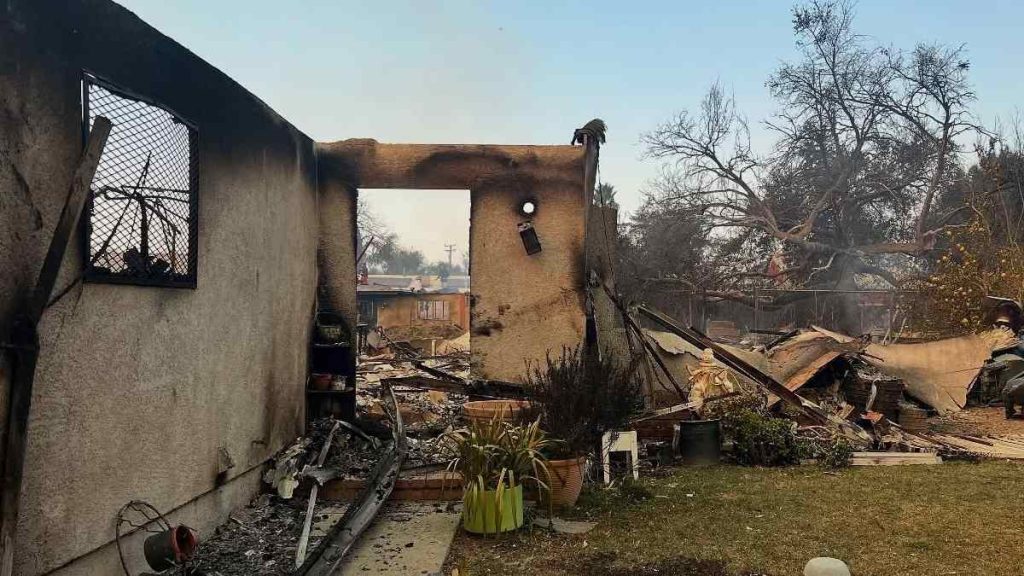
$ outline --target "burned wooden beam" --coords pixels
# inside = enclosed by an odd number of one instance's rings
[[[520,399],[529,397],[528,391],[523,387],[516,384],[490,380],[466,380],[460,379],[456,381],[419,375],[406,376],[382,379],[382,381],[394,386],[405,386],[459,394],[482,399],[500,399],[507,398]]]
[[[71,182],[70,188],[35,285],[23,310],[17,315],[10,338],[4,346],[10,355],[12,371],[8,405],[6,440],[3,471],[3,488],[0,503],[0,574],[7,576],[13,573],[14,537],[17,521],[27,439],[27,431],[38,352],[38,324],[53,291],[61,265],[87,200],[89,191],[112,126],[107,118],[100,116],[95,118],[87,143]]]
[[[641,328],[628,314],[624,314],[627,324],[636,334],[643,347],[665,375],[681,399],[685,400],[688,399],[688,395],[677,382],[668,367],[654,348],[645,336]]]
[[[293,573],[302,576],[327,576],[337,573],[345,556],[376,516],[392,492],[408,450],[407,438],[396,398],[390,386],[385,384],[392,410],[389,416],[392,421],[393,442],[389,450],[374,468],[364,488],[339,522],[333,527],[310,557]]]
[[[665,375],[681,399],[685,401],[688,400],[688,395],[677,382],[674,377],[657,352],[645,336],[642,329],[631,316],[626,308],[619,299],[608,286],[602,283],[602,287],[610,300],[614,304],[621,314],[627,330],[633,330],[637,338],[645,350]]]
[[[464,379],[448,372],[428,366],[423,362],[419,360],[412,360],[411,362],[416,368],[425,372],[437,378],[451,382],[463,382]]]

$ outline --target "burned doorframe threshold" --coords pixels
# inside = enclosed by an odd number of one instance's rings
[[[344,558],[361,535],[369,526],[387,500],[393,490],[408,450],[407,438],[396,398],[390,385],[384,382],[390,401],[391,411],[388,415],[392,423],[393,442],[390,449],[374,468],[364,488],[340,520],[325,537],[313,553],[294,574],[304,576],[328,576],[338,571]]]

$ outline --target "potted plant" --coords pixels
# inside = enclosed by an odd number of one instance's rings
[[[548,477],[546,460],[542,453],[553,444],[541,429],[538,422],[527,425],[515,425],[496,418],[487,422],[472,422],[468,428],[449,433],[446,437],[448,449],[452,458],[447,469],[460,473],[463,479],[463,526],[469,532],[482,534],[503,532],[517,529],[523,525],[523,483],[534,483],[542,492],[548,488],[544,480]]]
[[[548,491],[551,505],[563,507],[575,505],[583,484],[583,469],[588,455],[600,453],[600,442],[606,432],[623,430],[643,409],[644,401],[641,382],[636,376],[637,359],[624,365],[611,355],[585,351],[580,348],[564,347],[559,357],[548,355],[545,363],[528,366],[528,380],[532,400],[537,403],[541,428],[552,437],[561,441],[547,446],[548,466]]]

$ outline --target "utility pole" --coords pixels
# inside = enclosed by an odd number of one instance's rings
[[[453,266],[452,257],[454,250],[455,252],[456,244],[451,244],[445,243],[445,250],[448,254],[449,271],[451,271]]]

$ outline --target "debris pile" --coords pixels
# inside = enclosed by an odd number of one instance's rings
[[[745,347],[718,342],[691,328],[683,328],[659,313],[641,306],[628,312],[621,306],[633,350],[643,355],[642,368],[652,408],[634,424],[647,454],[665,465],[673,462],[672,426],[717,403],[756,396],[777,416],[792,419],[797,436],[824,446],[841,442],[851,448],[853,465],[937,464],[945,457],[972,458],[977,456],[1024,459],[1024,426],[1000,428],[997,436],[981,422],[965,417],[968,398],[993,351],[1016,342],[1010,333],[998,331],[982,335],[922,343],[883,345],[813,327],[788,333],[766,345]],[[291,572],[308,548],[310,563],[333,566],[375,516],[396,485],[436,473],[443,476],[447,458],[444,434],[465,424],[461,406],[474,399],[523,398],[527,392],[516,384],[471,379],[469,352],[455,340],[443,353],[428,356],[383,334],[375,355],[361,357],[356,380],[356,421],[351,423],[325,419],[310,423],[309,434],[278,454],[263,478],[274,495],[264,495],[221,527],[200,553],[208,574],[275,574]],[[343,494],[354,503],[327,514],[332,504],[316,502],[318,489],[329,502]],[[416,487],[424,493],[430,489],[425,481]],[[1004,434],[1011,428],[1019,435]]]
[[[422,359],[417,352],[395,345],[395,352],[362,358],[357,374],[357,418],[353,424],[323,417],[308,424],[308,433],[278,454],[262,477],[270,493],[260,496],[247,507],[234,512],[212,537],[205,539],[200,554],[201,566],[206,574],[228,576],[239,574],[286,574],[295,571],[297,554],[305,547],[310,562],[318,562],[317,548],[350,546],[354,539],[338,526],[367,525],[388,495],[380,493],[378,486],[446,467],[444,434],[463,424],[461,407],[477,390],[490,391],[490,384],[469,382],[469,354],[462,350]],[[396,463],[396,422],[401,422],[402,458]],[[350,506],[335,502],[339,496],[358,500]],[[316,503],[317,488],[322,489],[320,503]]]
[[[202,539],[195,566],[198,572],[211,576],[264,576],[290,574],[294,568],[294,558],[305,515],[306,501],[301,498],[286,500],[270,494],[263,494],[252,501],[249,506],[232,512],[227,522],[216,529],[213,534]]]
[[[675,388],[680,382],[693,400],[692,374],[711,362],[706,351],[713,351],[715,363],[733,372],[742,390],[758,389],[766,395],[776,414],[796,421],[799,435],[811,438],[843,438],[860,452],[925,452],[953,457],[979,456],[1024,459],[1024,424],[1015,421],[1015,436],[997,435],[995,430],[971,435],[930,429],[929,417],[954,415],[967,407],[970,391],[983,378],[986,361],[997,351],[1017,343],[1010,331],[997,328],[985,333],[935,341],[884,345],[814,327],[790,332],[765,346],[744,347],[718,342],[693,329],[682,327],[658,312],[639,305],[635,312],[649,325],[639,330],[648,346],[647,372],[657,409],[637,423],[637,430],[651,441],[666,441],[666,429],[654,430],[653,423],[667,423],[699,412],[702,402],[681,403]],[[921,463],[928,458],[882,456],[874,458],[858,454],[855,464]]]

